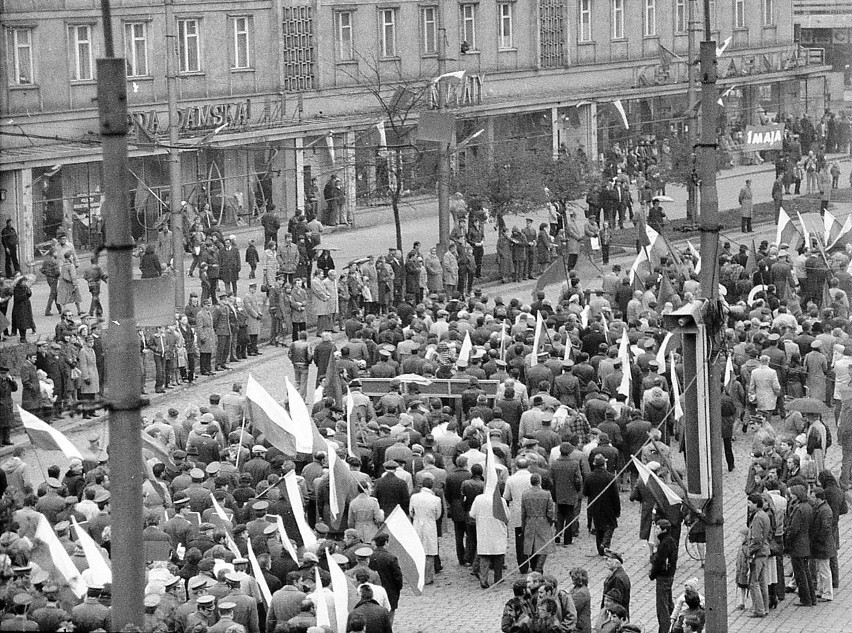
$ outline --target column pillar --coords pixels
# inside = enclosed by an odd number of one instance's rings
[[[355,157],[355,132],[350,130],[344,134],[344,150],[343,185],[345,194],[346,218],[354,223],[356,204],[356,180]]]
[[[305,196],[304,169],[304,137],[295,138],[295,203],[294,210],[297,208],[303,208],[304,204]]]
[[[598,148],[597,121],[597,102],[592,102],[584,109],[586,110],[585,123],[587,127],[587,140],[586,144],[587,150],[587,155],[590,161],[597,162],[599,153]]]
[[[494,159],[494,147],[495,133],[494,116],[487,116],[485,119],[485,129],[486,153],[488,164],[491,165]]]
[[[555,106],[550,108],[551,124],[552,157],[555,161],[558,158],[560,142],[560,131],[559,124],[558,107]]]
[[[16,192],[9,192],[21,201],[20,210],[14,224],[18,227],[19,237],[19,261],[30,269],[26,272],[34,273],[34,214],[32,180],[32,169],[23,167],[15,181]]]

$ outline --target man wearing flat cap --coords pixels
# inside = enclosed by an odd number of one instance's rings
[[[378,501],[380,506],[386,517],[389,516],[398,503],[406,514],[408,513],[410,497],[408,486],[396,473],[399,464],[391,459],[384,462],[384,474],[375,482],[374,489],[374,495]]]

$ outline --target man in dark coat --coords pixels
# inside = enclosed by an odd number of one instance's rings
[[[384,463],[385,474],[375,482],[374,495],[378,501],[380,507],[387,518],[398,504],[407,515],[409,504],[409,493],[407,484],[394,473],[400,464],[392,460],[389,460]]]
[[[832,510],[825,500],[825,490],[821,487],[817,487],[811,490],[809,499],[814,509],[814,515],[810,531],[810,548],[811,552],[810,566],[816,585],[816,593],[819,601],[832,601],[834,596],[830,567],[830,558],[837,555],[837,545],[834,540],[833,517]]]
[[[22,388],[22,398],[21,405],[23,409],[41,417],[41,403],[39,382],[37,374],[36,361],[36,351],[29,351],[26,355],[24,360],[19,367],[19,372]]]
[[[585,480],[582,493],[591,501],[587,513],[591,515],[595,529],[596,544],[599,555],[603,556],[610,545],[613,533],[620,515],[620,499],[617,484],[614,483],[614,476],[606,470],[606,458],[601,454],[597,454],[594,459],[592,465],[593,470]],[[593,499],[597,499],[596,503],[591,503]]]
[[[359,600],[350,612],[347,622],[347,631],[362,631],[366,633],[392,633],[392,620],[387,610],[376,602],[372,587],[368,584],[363,584],[358,588],[359,594]],[[356,628],[362,624],[364,625],[362,629]]]
[[[397,607],[403,583],[402,572],[397,557],[384,548],[389,540],[388,534],[380,533],[373,538],[374,551],[370,558],[369,568],[378,573],[382,586],[386,591],[391,608],[390,615],[391,624]]]
[[[672,596],[672,586],[677,563],[677,552],[678,546],[671,534],[672,523],[666,519],[657,520],[658,540],[658,547],[651,557],[651,568],[648,577],[656,582],[656,611],[660,633],[668,633],[671,624],[670,619],[674,606]]]
[[[568,529],[562,533],[565,527],[574,517],[574,510],[580,501],[580,492],[583,486],[583,481],[579,461],[568,458],[573,451],[572,445],[566,441],[559,446],[560,455],[551,468],[551,475],[553,482],[552,494],[557,510],[555,543],[560,544],[560,535],[565,545],[571,544],[573,540],[572,530]]]
[[[277,243],[277,235],[280,228],[280,221],[275,212],[275,205],[272,203],[268,203],[265,214],[261,217],[260,222],[264,230],[264,246],[268,246],[271,241]]]
[[[228,296],[225,294],[220,295],[220,302],[212,313],[213,327],[214,331],[217,337],[216,350],[216,371],[227,369],[226,361],[228,360],[231,343],[232,328],[231,319],[232,312],[228,303]]]
[[[9,368],[5,366],[0,366],[0,440],[3,446],[11,446],[10,431],[14,424],[14,407],[11,394],[18,389],[17,383],[9,374]]]
[[[237,283],[241,266],[239,250],[235,246],[230,238],[226,238],[224,242],[224,248],[219,251],[219,278],[223,283],[225,289],[230,291],[235,296],[238,294]]]
[[[445,488],[445,496],[448,507],[448,515],[454,524],[457,559],[461,566],[467,565],[464,542],[466,527],[466,514],[462,492],[462,486],[465,481],[471,478],[471,473],[467,469],[467,458],[463,456],[458,456],[455,461],[456,467],[448,473]]]
[[[789,488],[790,503],[784,537],[784,543],[786,552],[790,557],[799,597],[798,606],[816,606],[816,593],[814,579],[810,569],[809,562],[811,553],[810,542],[810,531],[814,513],[813,508],[807,500],[807,489],[802,485],[794,485]]]

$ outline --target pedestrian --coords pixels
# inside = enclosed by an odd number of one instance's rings
[[[58,312],[61,314],[62,308],[58,301],[58,283],[60,276],[60,269],[55,250],[51,250],[45,258],[40,268],[40,272],[44,275],[49,287],[49,295],[46,307],[45,306],[44,316],[51,316],[52,312],[52,306],[55,305]]]
[[[576,614],[576,633],[592,633],[591,610],[591,596],[588,586],[588,573],[585,569],[578,567],[570,569],[570,575],[572,582],[572,587],[570,591],[575,608]]]
[[[19,334],[21,343],[26,343],[27,340],[26,333],[28,329],[36,333],[36,326],[33,315],[31,303],[32,290],[30,285],[34,280],[34,276],[25,275],[17,278],[13,290],[13,295],[14,301],[11,318],[11,331],[12,335]]]
[[[10,438],[10,432],[15,423],[14,410],[14,406],[11,394],[18,389],[17,383],[9,374],[9,368],[0,364],[0,443],[3,446],[9,446],[13,445]]]
[[[565,241],[564,246],[566,255],[567,255],[565,264],[568,271],[572,270],[576,266],[580,251],[581,240],[584,234],[581,230],[577,220],[576,211],[572,206],[568,213],[568,220],[565,226]]]
[[[603,454],[598,453],[592,461],[592,471],[584,481],[583,494],[587,499],[597,499],[596,503],[588,507],[587,512],[595,528],[596,547],[599,555],[604,556],[611,543],[613,533],[617,525],[617,520],[620,515],[620,500],[617,485],[613,485],[614,477],[606,468],[606,459]]]
[[[793,574],[799,599],[798,606],[815,606],[817,601],[815,580],[813,576],[810,564],[811,552],[811,531],[814,515],[814,509],[808,500],[806,487],[802,485],[793,485],[788,489],[789,505],[788,515],[786,519],[785,539],[784,543],[786,552],[790,557]]]
[[[256,270],[260,260],[259,254],[254,239],[250,239],[245,254],[245,262],[250,266],[249,279],[256,279]]]
[[[741,216],[741,232],[752,232],[753,204],[753,195],[751,187],[752,181],[746,178],[745,184],[739,192],[739,200]]]
[[[91,266],[84,271],[83,276],[87,283],[91,296],[91,302],[89,310],[89,315],[99,317],[103,316],[103,308],[100,300],[101,286],[101,282],[106,283],[108,278],[107,273],[99,266],[98,257],[94,254],[90,261]]]
[[[245,311],[247,320],[247,334],[249,338],[247,353],[250,356],[257,356],[261,355],[258,349],[258,337],[260,334],[263,316],[262,305],[262,299],[257,291],[257,282],[252,280],[249,284],[249,292],[243,299],[243,307]]]
[[[263,243],[269,245],[271,242],[277,244],[278,234],[280,227],[280,221],[275,212],[276,206],[273,202],[268,202],[266,206],[266,211],[261,217],[260,222],[264,231],[264,239]]]
[[[11,278],[14,274],[19,274],[21,271],[18,259],[18,234],[12,223],[12,218],[7,218],[6,223],[0,234],[0,241],[5,253],[5,274],[7,278]]]
[[[677,565],[678,546],[671,534],[672,523],[664,518],[658,520],[656,524],[657,536],[657,547],[651,557],[651,567],[648,578],[655,581],[656,591],[656,609],[659,633],[669,633],[671,624],[670,619],[674,606],[672,595],[673,580]]]
[[[449,298],[456,291],[456,287],[459,281],[459,267],[458,260],[456,256],[456,245],[452,243],[445,254],[442,261],[442,269],[445,293]]]
[[[218,255],[219,273],[218,278],[223,282],[225,290],[230,292],[234,296],[238,295],[237,284],[241,267],[239,252],[235,244],[235,236],[233,234],[224,240],[224,248],[219,251]]]
[[[748,617],[761,618],[768,615],[768,605],[769,601],[767,576],[768,570],[766,565],[770,552],[769,542],[772,536],[772,531],[769,518],[764,509],[764,498],[759,494],[753,493],[748,496],[748,510],[751,517],[749,528],[747,551],[749,563],[749,591],[751,595],[753,609]]]
[[[521,521],[524,534],[524,555],[531,569],[542,574],[548,556],[553,552],[553,530],[552,526],[556,517],[555,506],[550,494],[541,487],[542,482],[541,475],[537,473],[533,473],[530,478],[531,488],[523,493],[521,504]]]
[[[294,327],[293,341],[288,351],[288,356],[294,368],[295,374],[294,382],[297,389],[304,400],[307,400],[308,376],[310,364],[313,362],[313,351],[307,341],[307,331],[301,330],[297,334]]]
[[[423,546],[426,555],[425,578],[425,584],[434,584],[435,566],[435,560],[439,553],[437,525],[442,516],[442,505],[441,500],[433,491],[434,477],[427,475],[421,481],[421,490],[410,497],[409,510],[414,528]],[[505,538],[502,539],[505,547]]]
[[[60,271],[60,277],[57,286],[57,305],[63,307],[70,303],[74,303],[78,311],[78,315],[82,315],[81,300],[77,281],[76,266],[74,262],[72,251],[65,251],[62,264]]]
[[[818,602],[829,602],[834,600],[834,593],[830,563],[830,559],[837,555],[837,546],[835,539],[834,523],[832,510],[826,501],[826,491],[818,485],[809,492],[809,501],[813,507],[814,513],[810,531],[810,563],[811,573],[815,582],[815,594]]]

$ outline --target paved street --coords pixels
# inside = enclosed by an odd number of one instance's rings
[[[421,597],[416,597],[406,588],[395,623],[397,631],[435,633],[457,630],[472,633],[497,631],[503,603],[511,596],[511,575],[501,586],[483,591],[469,572],[455,563],[452,528],[448,528],[441,543],[445,570]],[[734,568],[738,543],[737,531],[745,522],[745,497],[743,491],[750,440],[738,436],[735,446],[737,469],[725,477],[726,555],[729,572],[729,612],[732,631],[789,633],[817,630],[852,632],[852,625],[845,617],[845,598],[849,595],[852,558],[847,548],[840,553],[841,587],[836,602],[808,610],[793,608],[791,599],[784,601],[767,619],[748,619],[743,612],[734,610]],[[249,371],[278,399],[284,394],[283,374],[292,377],[292,368],[284,353],[276,348],[264,347],[262,357],[237,364],[234,371],[201,380],[190,388],[181,388],[154,397],[143,413],[148,416],[172,406],[182,410],[188,403],[203,403],[210,393],[226,393],[234,381],[244,381]],[[654,584],[647,577],[648,566],[646,549],[638,540],[638,505],[629,503],[624,492],[622,520],[613,542],[613,548],[625,553],[625,568],[634,583],[632,609],[635,621],[643,625],[646,631],[656,630],[654,603]],[[562,584],[570,583],[568,572],[575,565],[588,569],[594,606],[599,604],[605,569],[602,561],[595,553],[593,539],[581,528],[582,536],[570,548],[560,548],[548,561],[546,572],[555,574]],[[382,252],[393,240],[392,230],[387,227],[354,230],[329,236],[327,240],[340,246],[339,262],[372,252]],[[427,216],[405,222],[406,247],[415,236],[427,246],[437,238],[437,222]],[[695,576],[702,578],[700,566],[692,549],[684,550],[682,542],[680,564],[675,583],[676,591],[685,579]],[[719,188],[722,209],[734,202],[745,172],[721,178]],[[85,446],[85,436],[93,426],[105,426],[102,420],[83,425],[78,421],[61,421],[58,428],[69,429],[69,437],[79,446]],[[532,282],[486,288],[489,295],[529,297]],[[763,171],[752,174],[756,201],[767,199],[772,173]],[[579,271],[586,287],[594,287],[597,269],[585,258],[580,262]],[[841,543],[848,543],[852,537],[852,518],[841,517]],[[674,189],[670,192],[677,202],[670,204],[670,217],[678,217],[676,210],[683,208],[682,190]],[[752,236],[757,240],[774,237],[775,225],[763,225]],[[30,465],[31,476],[37,481],[42,478],[34,454],[29,451],[25,457]],[[52,463],[65,464],[64,456],[57,454],[42,454],[41,463],[45,468]],[[831,448],[827,461],[836,471],[839,466],[839,449]],[[611,260],[627,265],[633,260],[633,254],[625,253]],[[52,331],[53,321],[39,317],[39,326]],[[743,236],[734,230],[724,236],[734,241]],[[506,561],[510,572],[516,567],[511,552]],[[34,304],[38,314],[44,299],[35,298]],[[19,444],[27,441],[19,432],[13,438]],[[247,241],[249,232],[240,233],[240,243]],[[194,288],[198,281],[191,278],[188,288]],[[36,297],[44,284],[36,285]],[[488,235],[493,250],[493,232]]]

